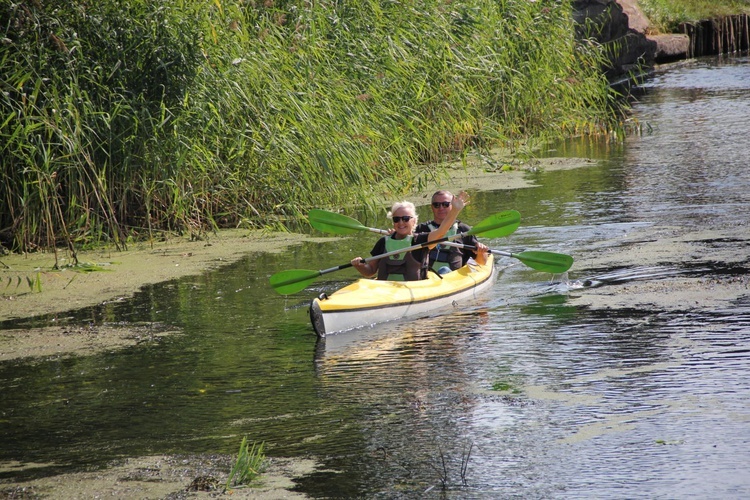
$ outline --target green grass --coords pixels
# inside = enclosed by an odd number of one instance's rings
[[[664,33],[677,32],[680,23],[692,23],[702,20],[739,14],[750,14],[750,0],[639,0],[639,6],[649,19],[656,30]]]
[[[247,486],[262,473],[265,467],[266,458],[264,452],[264,443],[259,444],[255,443],[250,447],[245,436],[241,443],[236,460],[235,464],[229,474],[226,485],[227,490],[238,487]]]
[[[610,133],[618,124],[622,105],[601,74],[604,52],[595,42],[575,40],[569,3],[519,0],[324,1],[278,0],[271,2],[171,0],[41,2],[0,0],[0,149],[0,245],[26,251],[63,244],[71,249],[108,243],[123,247],[130,241],[178,233],[200,238],[220,227],[292,228],[311,207],[378,206],[381,196],[402,196],[419,188],[440,161],[460,158],[468,152],[569,135]]]

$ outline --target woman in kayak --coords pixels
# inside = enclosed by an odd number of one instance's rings
[[[469,202],[469,195],[462,191],[458,196],[452,197],[451,209],[437,228],[428,232],[413,234],[418,221],[414,204],[406,201],[395,203],[387,216],[393,220],[393,232],[388,236],[384,236],[376,243],[371,252],[372,257],[440,239],[446,236],[456,220],[459,213]],[[421,248],[400,253],[368,262],[360,257],[352,259],[351,264],[365,277],[369,278],[377,275],[378,280],[409,281],[425,279],[429,255],[428,245]]]
[[[488,247],[480,242],[473,235],[461,238],[458,242],[467,245],[476,247],[476,251],[452,246],[438,244],[429,251],[429,267],[441,274],[458,269],[467,263],[471,257],[479,264],[484,265],[487,261]],[[448,214],[452,204],[453,196],[450,191],[438,190],[431,197],[431,208],[433,215],[433,220],[418,225],[415,229],[416,233],[428,232],[438,228]],[[465,233],[471,230],[471,226],[456,220],[445,236],[450,236],[460,233]]]

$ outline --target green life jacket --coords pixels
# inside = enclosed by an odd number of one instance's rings
[[[385,244],[386,252],[388,253],[407,248],[413,245],[413,236],[410,235],[402,239],[396,239],[392,237],[386,238]],[[389,256],[389,260],[394,264],[398,264],[404,262],[407,252],[403,252],[398,254]]]
[[[423,271],[423,264],[415,259],[412,252],[403,252],[378,260],[378,280],[403,281],[410,281],[423,279],[424,275]],[[404,249],[413,245],[413,238],[411,235],[399,240],[389,236],[385,237],[385,246],[386,252],[398,251]]]

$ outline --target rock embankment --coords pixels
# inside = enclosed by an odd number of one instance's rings
[[[651,68],[658,58],[670,57],[675,58],[683,57],[687,53],[688,41],[687,36],[679,35],[665,35],[654,37],[648,35],[650,22],[638,7],[636,0],[574,0],[573,5],[578,37],[593,38],[608,50],[609,67],[603,68],[610,82],[615,83],[625,80],[631,80]]]
[[[655,64],[706,55],[712,55],[747,50],[750,45],[750,18],[747,14],[706,20],[695,23],[686,23],[681,26],[682,33],[655,34],[650,21],[639,7],[637,0],[574,0],[573,5],[578,37],[592,38],[606,47],[609,55],[609,66],[603,69],[611,83],[635,79]]]

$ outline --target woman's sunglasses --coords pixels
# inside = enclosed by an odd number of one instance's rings
[[[408,222],[413,218],[415,218],[412,216],[396,216],[392,217],[393,222],[396,223],[401,222],[399,221]]]
[[[437,208],[444,207],[442,208],[447,208],[451,206],[451,202],[432,202],[432,207]]]

